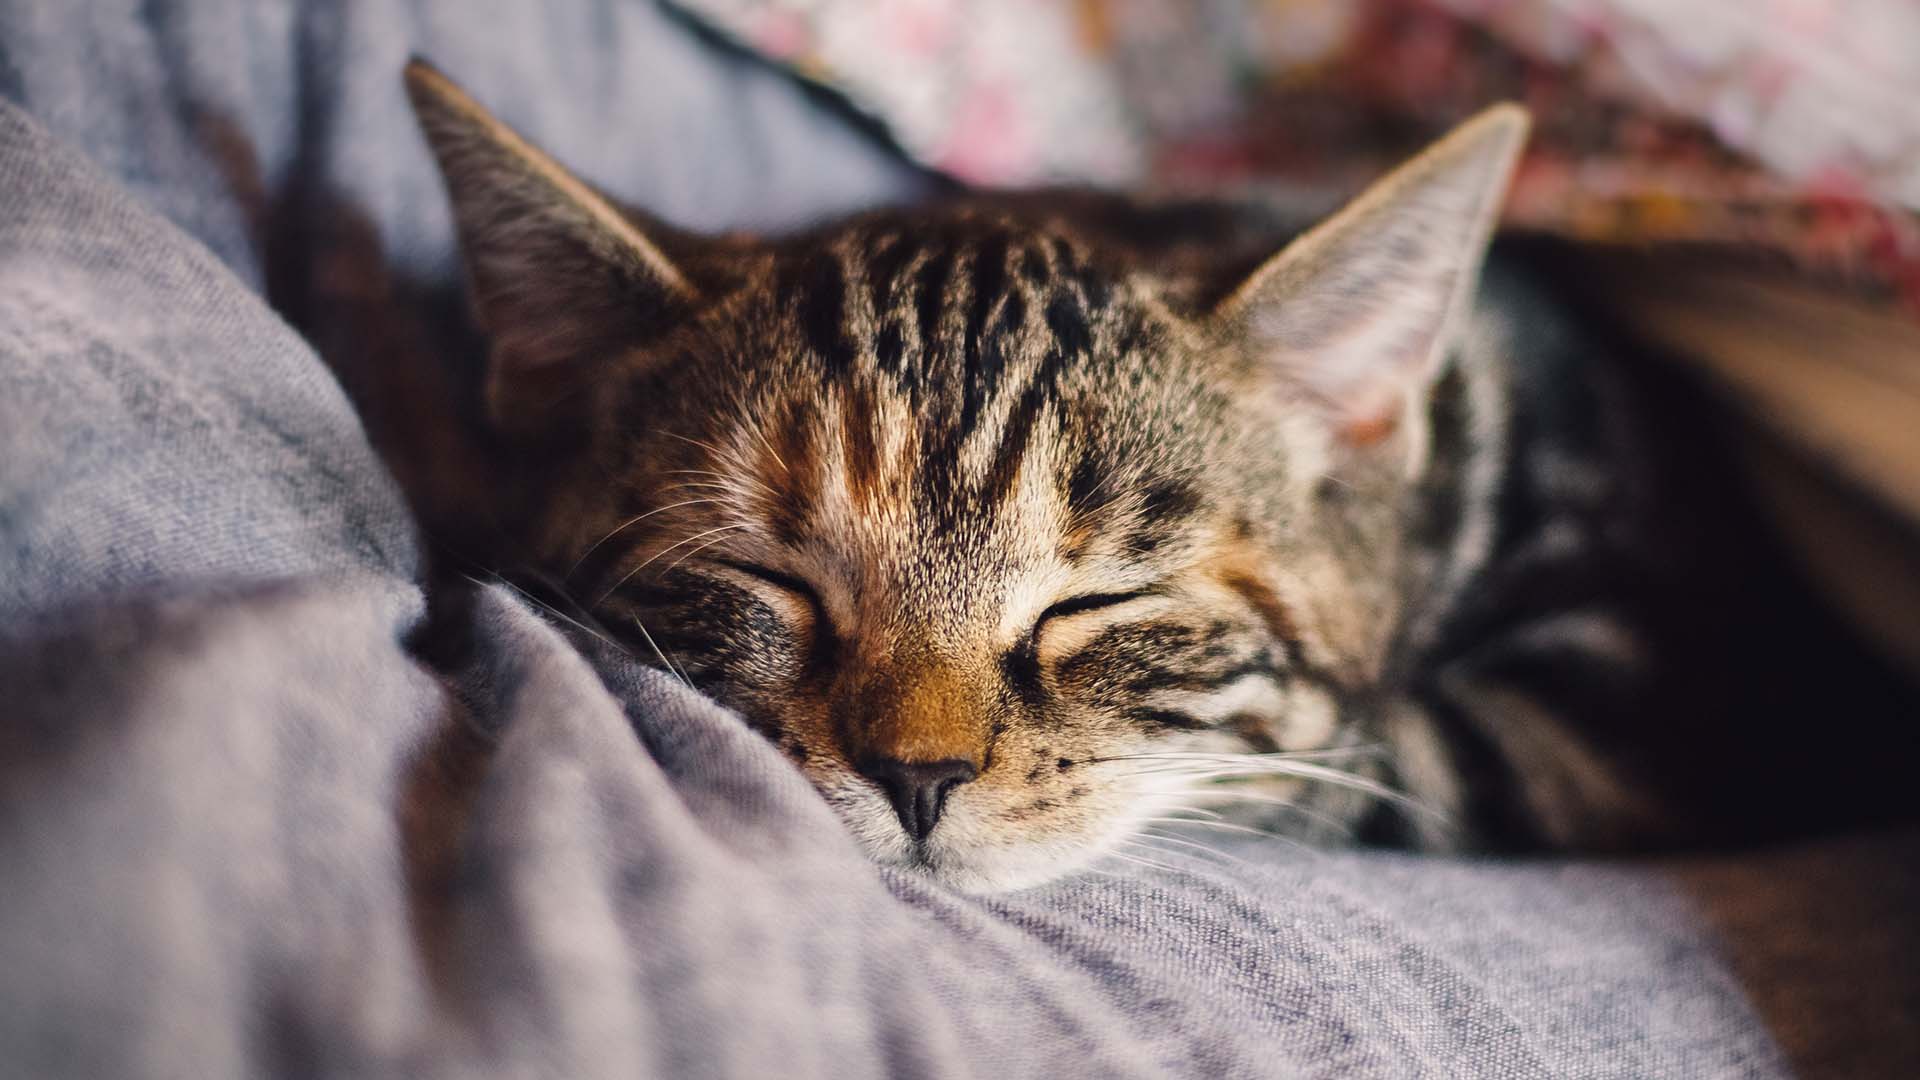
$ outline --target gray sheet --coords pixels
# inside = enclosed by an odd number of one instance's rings
[[[788,220],[913,183],[778,79],[708,48],[639,0],[490,6],[445,2],[84,4],[0,0],[0,90],[22,108],[0,105],[0,1076],[446,1075],[604,1076],[1705,1076],[1908,1075],[1920,1063],[1916,836],[1884,836],[1768,855],[1671,864],[1489,863],[1304,852],[1262,839],[1159,858],[1175,870],[1126,865],[1007,898],[965,898],[868,866],[795,771],[727,714],[591,640],[582,650],[498,587],[439,614],[468,637],[432,670],[407,648],[424,620],[418,541],[343,394],[309,344],[360,341],[331,333],[356,305],[401,306],[449,284],[446,216],[391,79],[408,50],[422,48],[594,178],[691,223]]]

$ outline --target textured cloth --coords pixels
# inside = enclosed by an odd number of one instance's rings
[[[1304,852],[1270,839],[1172,851],[1008,897],[967,898],[869,864],[795,769],[727,713],[592,640],[583,651],[501,588],[437,595],[430,633],[408,512],[312,345],[357,295],[387,306],[416,295],[384,282],[286,270],[363,242],[333,230],[360,219],[392,267],[444,289],[452,236],[393,81],[407,50],[427,51],[613,190],[700,225],[799,217],[913,183],[784,84],[628,0],[552,3],[550,21],[458,4],[81,4],[0,2],[0,89],[28,111],[0,102],[0,950],[0,1076],[1023,1076],[1742,1077],[1911,1073],[1920,839],[1897,836],[1693,864],[1496,863]],[[739,122],[717,130],[669,108],[634,113],[626,149],[600,134],[626,103],[667,97]],[[704,133],[656,172],[650,162],[683,124]],[[739,180],[702,185],[742,160]]]

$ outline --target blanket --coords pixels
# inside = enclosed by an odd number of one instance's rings
[[[1258,836],[1175,850],[1006,897],[968,897],[869,864],[797,771],[726,711],[492,583],[426,589],[422,538],[334,372],[351,352],[387,365],[468,339],[457,305],[447,213],[401,100],[396,72],[409,51],[429,54],[594,181],[688,225],[773,224],[911,192],[920,180],[810,94],[639,0],[559,0],[542,6],[434,0],[88,2],[2,0],[0,4],[0,952],[0,1076],[1251,1077],[1255,1076],[1722,1077],[1897,1075],[1918,1063],[1920,835],[1878,834],[1766,853],[1641,862],[1496,862],[1304,851]],[[403,350],[368,333],[404,315]]]

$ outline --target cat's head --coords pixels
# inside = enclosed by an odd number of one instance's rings
[[[1055,875],[1117,845],[1153,819],[1206,800],[1221,773],[1264,775],[1275,754],[1352,742],[1341,704],[1376,681],[1403,609],[1408,496],[1424,468],[1427,398],[1472,283],[1526,123],[1511,106],[1483,114],[1325,223],[1224,282],[1192,245],[1135,242],[1115,204],[1082,198],[984,197],[859,217],[779,239],[694,238],[613,203],[498,123],[436,72],[415,64],[408,85],[450,187],[478,313],[492,344],[486,399],[494,424],[536,461],[519,556],[559,578],[644,660],[670,668],[739,711],[804,769],[873,856],[973,888],[1016,886]]]

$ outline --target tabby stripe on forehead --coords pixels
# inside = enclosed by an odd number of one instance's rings
[[[917,317],[921,348],[927,351],[938,334],[957,255],[953,246],[949,243],[931,254],[921,266],[916,277],[915,313]]]
[[[879,370],[889,375],[897,377],[901,374],[904,354],[904,334],[898,322],[889,319],[877,338],[875,346],[875,362]]]
[[[807,521],[818,498],[822,464],[816,445],[814,430],[817,415],[810,404],[797,400],[773,432],[769,453],[778,457],[768,461],[760,474],[766,487],[762,491],[767,519],[779,539],[788,544],[798,543],[805,535]]]
[[[845,320],[846,285],[845,267],[830,251],[816,251],[804,261],[793,286],[799,294],[799,318],[808,343],[820,359],[828,375],[837,375],[849,370],[856,352],[846,333]]]
[[[1150,483],[1141,501],[1139,527],[1128,537],[1128,545],[1135,551],[1149,555],[1174,535],[1181,523],[1200,508],[1200,498],[1191,485],[1180,480],[1164,479]]]
[[[1059,417],[1063,435],[1069,430],[1077,431],[1082,447],[1067,482],[1067,506],[1071,528],[1061,536],[1061,556],[1069,562],[1075,562],[1083,558],[1107,524],[1107,520],[1118,505],[1112,469],[1100,453],[1102,423],[1097,416],[1079,409],[1072,418],[1064,414]]]
[[[889,233],[874,239],[868,255],[865,271],[870,288],[871,308],[880,324],[874,339],[874,361],[880,371],[897,378],[901,375],[905,349],[905,333],[895,309],[900,301],[897,286],[900,276],[916,253],[916,246],[899,233]]]
[[[1063,237],[1054,237],[1053,246],[1057,259],[1056,276],[1077,286],[1083,300],[1089,308],[1097,310],[1106,307],[1110,300],[1110,289],[1108,283],[1099,272],[1095,265]]]
[[[867,263],[867,277],[871,287],[872,306],[877,311],[888,310],[897,300],[895,287],[901,273],[916,253],[916,247],[901,234],[891,233],[877,238],[870,250]]]
[[[1040,411],[1050,402],[1058,401],[1059,367],[1042,363],[1039,375],[1025,387],[1001,426],[1001,443],[983,481],[981,494],[984,505],[999,507],[1011,494],[1034,432],[1039,425]],[[1025,306],[1016,293],[1010,295],[1002,323],[1011,323],[1016,318],[1024,319]],[[1002,332],[1012,332],[1010,325]]]
[[[1069,477],[1067,494],[1069,508],[1078,515],[1087,515],[1108,501],[1113,488],[1113,480],[1110,469],[1097,450],[1100,440],[1100,425],[1093,417],[1079,412],[1077,429],[1084,441],[1082,450]],[[1064,428],[1069,418],[1063,414],[1060,419]]]
[[[1045,316],[1052,340],[1002,427],[1003,444],[990,470],[983,489],[990,503],[996,505],[1009,494],[1041,409],[1048,401],[1059,401],[1059,385],[1066,369],[1091,351],[1092,331],[1085,312],[1069,295],[1057,293],[1046,305]],[[1007,317],[1003,319],[1003,333],[1011,331],[1015,316],[1024,321],[1025,305],[1014,292],[1009,297]],[[1070,480],[1070,488],[1079,488],[1082,478],[1097,484],[1097,476],[1082,474],[1090,462],[1084,458]],[[1080,491],[1069,491],[1069,507],[1076,510],[1085,509]]]
[[[1056,385],[1067,368],[1086,360],[1093,353],[1093,334],[1090,314],[1070,292],[1056,291],[1044,306],[1044,318],[1050,340],[1048,349],[1031,375],[1034,384]]]
[[[1193,514],[1200,506],[1199,496],[1191,484],[1178,480],[1167,479],[1154,482],[1148,487],[1142,503],[1142,513],[1149,524],[1160,524],[1177,522]]]
[[[877,481],[880,465],[877,441],[877,416],[872,389],[864,378],[851,378],[844,383],[841,410],[843,454],[848,489],[855,502],[870,507],[876,504],[878,498]]]
[[[1087,310],[1069,293],[1060,290],[1049,300],[1045,309],[1045,319],[1055,345],[1050,361],[1054,364],[1071,363],[1082,359],[1092,352],[1092,333]]]
[[[1106,485],[1106,477],[1100,464],[1090,449],[1083,452],[1070,473],[1067,492],[1069,508],[1079,512],[1092,508],[1096,494]]]
[[[996,508],[1002,506],[1012,493],[1040,410],[1045,404],[1049,396],[1047,387],[1034,385],[1028,387],[1007,417],[1000,445],[981,485],[981,501],[984,506]]]
[[[995,237],[974,253],[968,277],[971,292],[964,330],[963,353],[965,368],[960,429],[963,438],[973,432],[986,399],[992,395],[998,382],[1003,359],[998,337],[983,350],[983,339],[991,313],[1005,294],[1008,245],[1005,237]]]
[[[1050,278],[1046,255],[1036,246],[1023,247],[1019,260],[1021,276],[1034,285],[1044,284]]]
[[[919,493],[925,511],[930,515],[936,533],[949,532],[958,526],[963,509],[960,487],[960,448],[957,429],[947,428],[922,433],[922,452],[916,456]]]

